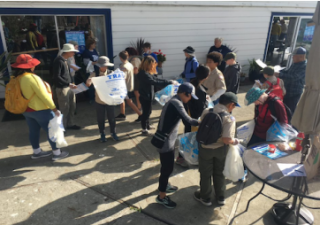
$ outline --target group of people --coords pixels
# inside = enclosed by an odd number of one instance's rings
[[[120,106],[120,114],[116,117],[114,111],[116,106],[108,105],[101,100],[98,93],[93,93],[101,142],[106,142],[105,127],[105,111],[107,115],[111,136],[115,141],[119,141],[116,131],[116,120],[125,120],[125,102],[138,114],[137,122],[141,123],[142,135],[150,135],[150,130],[157,129],[151,142],[157,148],[160,155],[161,168],[159,182],[159,194],[155,200],[169,209],[177,206],[167,195],[179,189],[168,182],[174,166],[174,157],[175,143],[178,133],[178,125],[182,119],[185,126],[185,132],[196,131],[202,120],[209,114],[213,112],[221,116],[222,133],[217,142],[208,144],[199,144],[199,156],[200,190],[194,193],[194,198],[206,206],[211,205],[212,179],[218,204],[225,204],[225,179],[223,171],[228,150],[228,145],[239,145],[239,140],[235,138],[236,121],[231,111],[236,107],[240,107],[237,96],[239,90],[241,66],[236,62],[236,53],[228,51],[227,47],[222,45],[222,38],[215,38],[215,46],[211,47],[206,57],[206,65],[199,64],[195,56],[195,51],[190,45],[183,50],[186,57],[185,69],[181,75],[184,81],[179,87],[176,95],[163,107],[157,128],[150,124],[149,119],[152,112],[152,103],[154,96],[154,87],[162,88],[171,84],[178,85],[177,81],[157,78],[157,57],[151,51],[151,43],[145,43],[143,47],[145,54],[140,57],[135,49],[129,48],[119,53],[121,64],[119,68],[123,71],[128,93],[124,101]],[[53,155],[52,159],[57,160],[67,157],[69,153],[60,149],[48,138],[53,152],[43,152],[39,145],[40,128],[48,132],[48,123],[55,116],[63,115],[63,124],[66,129],[82,129],[74,121],[76,105],[76,98],[72,89],[78,88],[73,82],[71,69],[76,70],[74,66],[74,55],[78,52],[76,43],[71,42],[64,45],[59,56],[53,62],[54,87],[52,91],[50,86],[34,73],[35,68],[41,62],[27,54],[18,55],[16,62],[11,66],[16,69],[14,76],[20,80],[22,94],[29,101],[27,110],[23,113],[29,127],[29,137],[33,150],[32,160]],[[246,95],[246,105],[255,103],[255,128],[249,145],[266,140],[266,133],[276,118],[281,123],[289,123],[288,109],[293,113],[303,91],[306,65],[306,50],[300,47],[293,51],[293,65],[289,68],[276,73],[272,67],[266,67],[262,71],[267,81],[259,87],[251,88]],[[94,71],[87,75],[86,85],[92,88],[92,78],[100,76],[105,76],[113,72],[110,68],[115,66],[106,56],[99,56],[95,49],[95,43],[88,38],[87,49],[83,54],[84,65],[90,62],[94,65]],[[180,154],[176,160],[177,165],[185,166],[184,158]],[[52,92],[56,94],[58,106],[53,102]],[[215,105],[213,110],[207,108],[210,101]],[[220,68],[223,61],[226,67]],[[136,97],[136,104],[131,100]]]

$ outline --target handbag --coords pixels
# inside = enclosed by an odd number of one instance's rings
[[[159,130],[157,130],[152,139],[151,142],[152,145],[159,149],[161,149],[163,146],[168,137],[168,134],[165,133]]]

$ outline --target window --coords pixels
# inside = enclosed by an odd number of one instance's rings
[[[59,52],[63,45],[71,40],[75,40],[82,43],[80,50],[84,51],[85,45],[85,40],[92,37],[96,42],[96,49],[100,55],[107,55],[105,21],[105,16],[101,15],[80,15],[66,16],[44,15],[2,15],[1,17],[4,43],[8,52],[12,52],[13,57],[11,63],[15,61],[17,56],[21,54],[29,54],[38,59],[42,63],[36,67],[35,73],[52,85],[52,66],[54,59],[58,56]]]

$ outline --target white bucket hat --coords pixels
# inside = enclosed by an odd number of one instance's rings
[[[63,47],[60,52],[62,53],[67,52],[79,52],[79,51],[75,49],[73,44],[67,43],[69,44],[64,44]]]

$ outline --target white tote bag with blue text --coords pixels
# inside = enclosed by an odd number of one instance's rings
[[[114,72],[105,76],[93,77],[92,80],[93,83],[96,91],[101,101],[105,102],[108,105],[118,105],[122,103],[127,95],[127,90],[125,80],[125,74],[120,69],[116,69]]]

